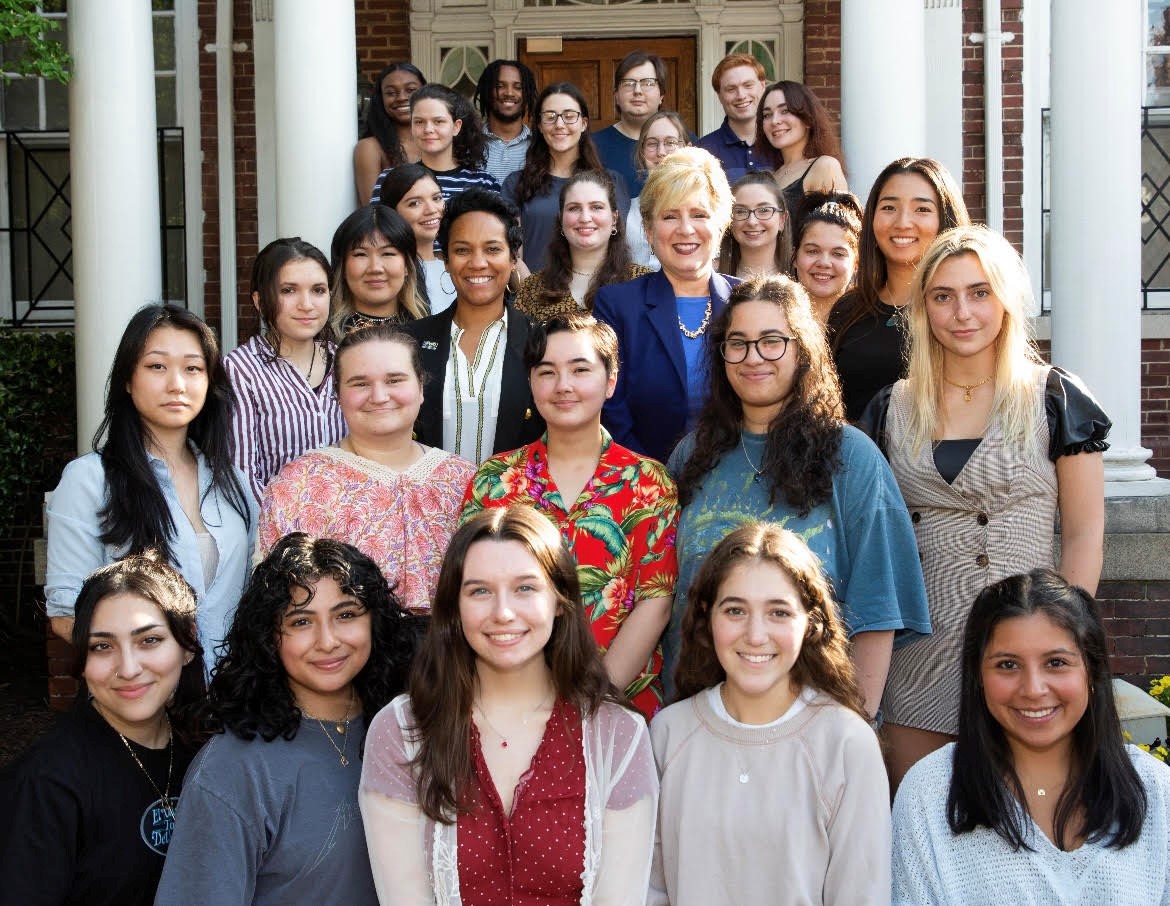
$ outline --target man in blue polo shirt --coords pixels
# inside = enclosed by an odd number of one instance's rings
[[[620,174],[624,179],[631,199],[639,196],[646,177],[637,171],[634,156],[635,147],[643,122],[661,108],[667,75],[665,63],[659,56],[642,51],[633,51],[619,63],[615,73],[614,101],[620,117],[613,125],[591,133],[596,148],[605,167]]]
[[[756,138],[756,125],[757,109],[765,89],[765,71],[760,62],[750,55],[739,53],[725,56],[713,71],[711,83],[726,114],[722,126],[698,140],[698,145],[708,151],[720,160],[728,180],[732,184],[748,172],[759,169],[769,169],[768,162],[755,156],[752,147]]]

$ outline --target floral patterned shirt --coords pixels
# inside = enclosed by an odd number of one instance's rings
[[[259,526],[259,553],[265,556],[285,534],[296,531],[350,543],[376,561],[405,608],[418,612],[429,612],[445,550],[458,524],[459,502],[474,471],[473,463],[437,448],[428,448],[420,460],[401,473],[334,446],[309,452],[286,465],[264,491]]]
[[[677,576],[675,538],[679,511],[675,484],[659,461],[639,455],[617,444],[603,428],[603,445],[597,468],[574,504],[567,508],[548,470],[547,435],[532,444],[490,458],[481,465],[465,495],[462,519],[466,521],[485,508],[524,503],[535,507],[557,525],[575,557],[584,605],[601,652],[607,651],[625,619],[639,601],[673,595]],[[657,645],[641,675],[625,690],[632,703],[649,718],[662,706],[661,649]]]

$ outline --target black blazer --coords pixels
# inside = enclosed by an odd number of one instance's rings
[[[545,425],[534,404],[523,359],[524,349],[531,326],[528,318],[506,301],[508,321],[496,431],[492,447],[492,454],[510,451],[538,439],[544,433]],[[415,426],[415,437],[422,444],[443,448],[443,398],[446,374],[449,369],[451,327],[455,308],[453,304],[442,312],[404,325],[405,329],[419,341],[421,364],[427,376],[423,401]]]

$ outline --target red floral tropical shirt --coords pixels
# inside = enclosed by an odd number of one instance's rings
[[[675,484],[662,464],[618,445],[603,428],[603,446],[597,469],[574,504],[567,508],[548,470],[547,435],[532,444],[488,459],[480,466],[465,495],[462,516],[464,523],[485,508],[524,503],[535,507],[557,525],[575,557],[584,605],[601,652],[608,650],[625,619],[639,601],[673,595],[678,573],[675,545],[679,509]],[[625,691],[633,704],[649,719],[662,706],[662,652],[657,645],[643,671]]]

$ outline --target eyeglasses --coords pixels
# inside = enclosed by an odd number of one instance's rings
[[[582,115],[580,111],[574,110],[567,110],[559,112],[551,111],[543,111],[540,115],[541,122],[550,126],[555,124],[559,118],[567,125],[572,125],[578,122]]]
[[[750,208],[743,206],[732,206],[732,219],[736,221],[744,221],[748,220],[750,216],[754,214],[758,221],[765,221],[769,220],[776,214],[779,209],[778,207],[769,205],[762,205],[754,208]]]
[[[654,139],[648,139],[643,142],[643,149],[650,152],[656,152],[660,150],[671,153],[684,145],[680,140],[672,139],[666,139],[662,140]]]
[[[620,79],[617,84],[620,90],[632,91],[639,86],[645,91],[655,88],[660,84],[658,78],[648,77],[649,78],[635,79],[630,78]]]
[[[761,359],[768,361],[776,361],[782,359],[786,353],[789,343],[796,338],[775,334],[770,334],[754,340],[736,339],[726,340],[720,344],[720,353],[725,362],[732,364],[742,363],[747,357],[749,348],[754,346]]]

